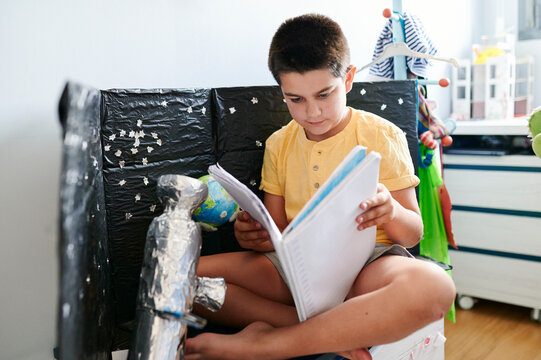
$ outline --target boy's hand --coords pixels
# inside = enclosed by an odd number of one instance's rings
[[[234,224],[234,230],[235,236],[240,246],[243,248],[261,252],[273,251],[274,249],[270,240],[269,234],[258,221],[254,220],[247,211],[239,211],[239,212]]]
[[[371,226],[378,225],[382,225],[393,220],[395,218],[395,214],[397,202],[393,198],[388,189],[383,184],[378,183],[377,188],[377,192],[374,196],[370,197],[364,201],[359,206],[364,212],[356,217],[356,220],[358,224],[358,230],[362,230]]]

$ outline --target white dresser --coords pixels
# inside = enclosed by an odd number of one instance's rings
[[[453,231],[459,250],[450,249],[450,255],[460,306],[466,308],[473,306],[475,298],[481,298],[528,307],[532,308],[532,318],[538,320],[541,307],[541,159],[534,156],[522,155],[484,156],[472,155],[454,155],[444,154],[444,169],[443,176],[453,204],[452,217]],[[513,119],[508,121],[486,121],[459,123],[454,135],[527,135],[526,121]]]

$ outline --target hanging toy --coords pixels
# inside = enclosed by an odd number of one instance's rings
[[[431,140],[427,135],[426,134],[424,140],[420,137],[421,142],[426,146],[432,149],[435,149],[435,147],[430,146],[432,139],[437,139],[441,139],[442,145],[445,146],[451,146],[453,139],[449,136],[450,132],[446,125],[432,112],[428,103],[425,97],[426,95],[425,89],[421,86],[418,87],[419,93],[419,131],[422,137],[427,131],[430,131],[433,135]]]
[[[429,130],[427,130],[420,135],[419,139],[423,145],[424,145],[428,148],[434,150],[437,148],[437,142],[434,138],[434,137],[433,133]]]

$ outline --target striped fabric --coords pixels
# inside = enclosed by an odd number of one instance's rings
[[[417,16],[403,13],[403,24],[405,31],[405,42],[410,49],[417,52],[433,55],[437,54],[437,49],[425,33],[422,23]],[[372,61],[376,60],[382,53],[385,46],[392,43],[393,39],[391,19],[389,20],[382,31],[377,41],[373,56]],[[390,57],[370,67],[370,74],[386,78],[394,78],[393,61],[393,57]],[[418,76],[426,77],[427,66],[429,65],[429,59],[406,57],[407,66],[409,71]]]

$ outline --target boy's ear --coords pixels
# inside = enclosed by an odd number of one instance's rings
[[[345,84],[346,88],[345,89],[347,94],[352,88],[352,85],[356,71],[356,67],[352,65],[351,64],[348,68],[348,72],[347,72],[345,80]]]

